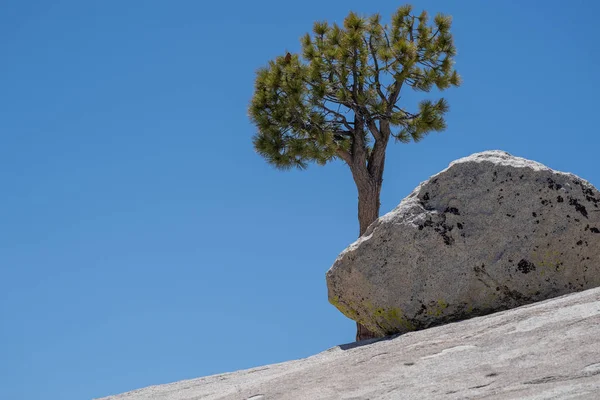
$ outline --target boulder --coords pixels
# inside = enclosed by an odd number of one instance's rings
[[[348,317],[359,322],[381,336],[416,330],[507,309],[569,293],[600,286],[600,193],[588,182],[572,174],[553,170],[539,163],[514,156],[502,151],[485,151],[454,161],[449,167],[422,183],[392,211],[375,221],[361,237],[341,253],[327,274],[329,301]]]
[[[500,400],[599,399],[600,388],[600,289],[591,289],[527,306],[469,320],[377,341],[368,341],[338,346],[308,358],[173,383],[154,386],[104,398],[103,400],[317,400],[355,399],[360,400],[426,399],[431,400],[490,399]]]

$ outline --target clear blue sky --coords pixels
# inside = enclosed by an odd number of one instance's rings
[[[255,130],[246,116],[256,69],[278,54],[299,50],[299,38],[319,19],[341,22],[350,9],[365,14],[380,12],[386,20],[401,2],[329,1],[150,1],[2,0],[0,4],[0,399],[15,400],[80,400],[123,392],[141,387],[305,357],[354,339],[355,325],[327,302],[325,274],[339,252],[357,237],[356,190],[346,166],[339,162],[298,172],[276,171],[255,154],[250,140]],[[464,79],[463,87],[445,92],[451,106],[446,133],[432,134],[418,144],[396,144],[389,149],[382,199],[382,214],[390,210],[419,183],[460,157],[488,149],[501,149],[580,176],[600,187],[598,117],[600,46],[597,21],[600,10],[598,1],[414,1],[416,9],[451,14],[458,53],[456,67]]]

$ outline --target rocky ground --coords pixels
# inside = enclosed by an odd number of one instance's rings
[[[338,346],[309,358],[224,374],[150,387],[106,398],[102,400],[167,400],[232,399],[241,400],[294,399],[459,399],[600,399],[600,288],[597,288],[485,316],[376,341]]]

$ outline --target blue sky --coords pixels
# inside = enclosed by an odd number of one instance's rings
[[[15,400],[72,400],[106,396],[146,386],[305,357],[354,339],[355,325],[327,302],[325,273],[340,252],[357,237],[356,190],[346,166],[339,162],[302,171],[281,172],[272,168],[253,152],[251,140],[254,130],[247,117],[255,70],[276,56],[299,49],[299,39],[317,19],[341,22],[350,9],[365,15],[380,11],[385,21],[400,3],[379,1],[225,2],[176,1],[42,1],[4,0],[0,2],[0,306],[0,398]],[[431,134],[419,144],[397,144],[389,147],[380,212],[388,212],[419,183],[447,166],[450,161],[482,150],[501,149],[578,175],[599,187],[597,116],[600,52],[597,28],[599,1],[472,1],[414,1],[415,9],[454,15],[453,31],[458,51],[456,67],[464,79],[462,87],[444,92],[451,105],[447,132]]]

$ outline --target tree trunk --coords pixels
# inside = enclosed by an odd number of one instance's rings
[[[369,225],[379,218],[381,185],[382,181],[381,177],[370,177],[370,179],[360,180],[356,180],[358,191],[358,210],[359,226],[360,228],[359,237],[365,233]],[[380,336],[370,331],[364,326],[357,322],[357,326],[356,341],[365,340],[378,337]]]
[[[354,133],[351,154],[342,154],[342,158],[348,163],[358,191],[358,203],[359,237],[365,233],[370,224],[379,218],[380,196],[383,179],[383,174],[385,162],[385,151],[391,133],[388,121],[380,121],[379,127],[371,120],[365,121],[359,113],[355,113],[354,126],[358,128]],[[357,322],[357,329],[356,340],[359,341],[378,337],[380,336],[370,331],[364,326]],[[366,126],[375,138],[375,143],[369,151],[363,129]]]
[[[369,225],[379,218],[381,184],[378,182],[374,182],[371,180],[362,186],[364,187],[358,189],[358,207],[359,229],[359,237],[365,233]]]

